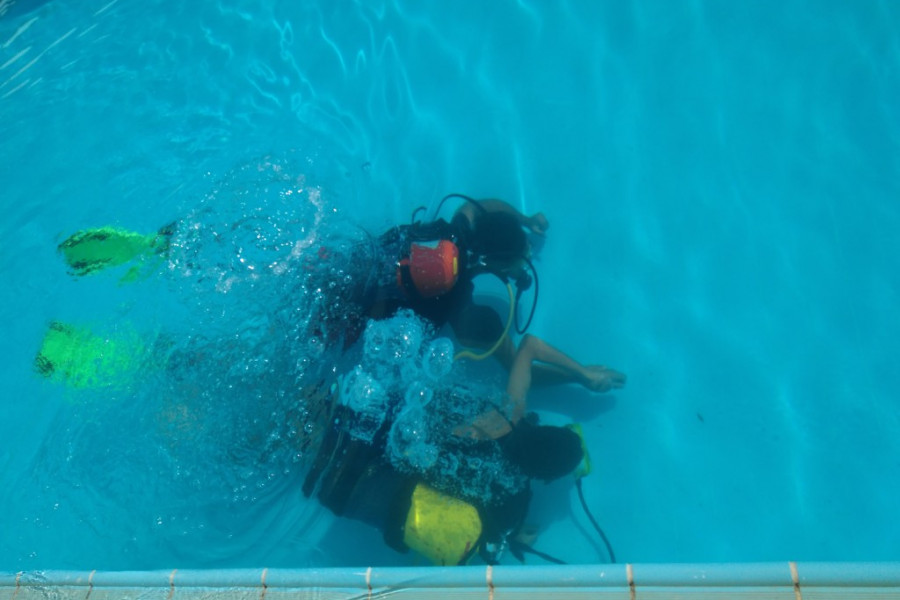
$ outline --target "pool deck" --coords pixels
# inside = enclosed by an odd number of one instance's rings
[[[613,565],[387,568],[186,570],[114,572],[96,571],[87,572],[45,571],[0,574],[0,600],[42,598],[97,600],[138,598],[144,599],[214,598],[271,600],[275,598],[315,599],[365,599],[383,597],[477,599],[492,600],[539,598],[563,599],[610,598],[629,600],[652,598],[767,598],[789,600],[856,598],[900,598],[900,563],[812,563],[781,562],[742,564],[617,564]]]

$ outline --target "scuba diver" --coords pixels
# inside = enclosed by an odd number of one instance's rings
[[[505,550],[526,547],[520,538],[529,507],[532,480],[552,481],[572,473],[586,460],[586,449],[577,426],[554,426],[539,424],[537,414],[528,412],[526,400],[536,366],[545,365],[564,371],[592,392],[623,388],[626,376],[608,368],[582,365],[533,335],[525,336],[515,355],[504,395],[462,384],[454,372],[449,383],[431,382],[424,401],[415,374],[388,384],[387,399],[378,403],[382,421],[360,431],[356,424],[371,402],[371,381],[333,386],[329,392],[315,391],[332,407],[322,422],[334,424],[326,429],[314,462],[305,479],[302,490],[307,497],[315,497],[336,515],[364,522],[380,529],[388,546],[402,552],[413,549],[439,565],[465,564],[475,553],[488,564],[497,564]],[[363,336],[369,338],[376,326],[372,322]],[[411,313],[401,311],[396,320],[409,319]],[[366,398],[360,402],[355,394],[364,389]],[[378,369],[363,360],[363,370]]]
[[[415,215],[424,208],[417,209],[410,224],[394,227],[377,238],[376,244],[384,258],[376,289],[370,290],[363,302],[365,314],[371,318],[386,318],[404,307],[427,319],[439,329],[447,323],[461,345],[478,349],[494,357],[508,370],[515,354],[515,345],[509,335],[509,327],[494,309],[473,302],[474,279],[481,274],[492,274],[507,285],[513,284],[517,290],[515,301],[511,301],[511,312],[521,296],[533,283],[537,287],[537,275],[531,260],[531,246],[524,230],[543,237],[549,225],[542,212],[528,217],[506,202],[494,199],[478,200],[459,194],[450,194],[440,201],[436,214],[449,198],[464,200],[449,222],[439,217],[430,222],[415,221]],[[521,332],[527,330],[530,318]]]
[[[285,265],[299,258],[294,271],[308,288],[332,291],[313,309],[320,326],[318,333],[327,342],[347,348],[358,339],[368,319],[385,319],[402,309],[410,309],[433,324],[437,330],[448,324],[460,345],[478,350],[465,353],[470,358],[494,357],[509,371],[517,349],[510,332],[521,294],[534,287],[533,300],[526,323],[521,328],[515,315],[515,331],[524,335],[535,312],[539,292],[537,273],[531,260],[531,245],[525,231],[543,237],[550,225],[542,212],[527,216],[508,203],[497,199],[477,200],[461,194],[451,194],[441,199],[432,221],[425,222],[414,219],[422,208],[416,210],[411,223],[394,227],[345,251],[330,247],[329,240],[318,240],[305,251],[285,257],[272,271],[291,272]],[[122,281],[137,279],[167,258],[173,244],[183,251],[196,227],[174,223],[146,235],[107,226],[76,232],[57,246],[74,275],[83,276],[121,265],[129,267]],[[510,292],[510,310],[505,323],[495,309],[474,302],[475,278],[485,273],[498,278]],[[572,381],[568,373],[543,365],[535,369],[536,384],[565,383]],[[449,222],[438,217],[445,202],[451,199],[463,200]],[[335,269],[350,274],[346,279],[334,277]],[[222,280],[229,282],[234,278],[227,274]]]

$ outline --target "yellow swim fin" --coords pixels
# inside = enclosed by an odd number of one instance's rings
[[[168,249],[170,239],[175,230],[174,222],[155,233],[145,235],[113,227],[103,227],[79,231],[69,237],[57,247],[73,275],[82,276],[92,274],[107,268],[125,264],[137,260],[142,263],[165,254]],[[136,271],[141,265],[134,266],[122,280],[132,280],[136,278]]]
[[[44,377],[80,389],[115,388],[124,387],[130,384],[147,354],[147,348],[135,331],[118,332],[113,336],[98,335],[87,329],[59,322],[51,322],[34,362],[35,370]]]

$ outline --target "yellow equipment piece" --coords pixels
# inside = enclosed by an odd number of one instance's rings
[[[410,548],[425,556],[437,565],[457,565],[464,562],[475,547],[482,531],[482,525],[477,509],[466,502],[446,495],[420,482],[413,491],[411,506],[406,519],[403,542]]]
[[[573,423],[565,426],[577,434],[580,440],[583,454],[583,458],[580,464],[578,465],[573,473],[575,479],[579,479],[590,474],[592,469],[591,460],[590,456],[581,425],[577,423]]]

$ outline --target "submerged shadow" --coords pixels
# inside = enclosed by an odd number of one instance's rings
[[[575,385],[565,385],[533,390],[529,393],[528,402],[529,409],[559,413],[566,415],[577,421],[590,421],[602,414],[611,411],[616,407],[617,399],[614,393],[597,394]]]

